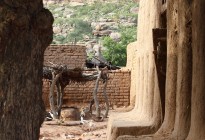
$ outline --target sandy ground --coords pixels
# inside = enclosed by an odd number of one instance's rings
[[[43,125],[42,124],[40,136],[40,140],[106,140],[106,136],[107,120],[109,119],[106,119],[102,122],[93,122],[94,125],[93,125],[91,129],[87,124],[72,126],[51,125],[47,125],[45,121]],[[53,120],[52,122],[54,122]]]
[[[47,121],[44,122],[41,128],[40,137],[40,139],[38,140],[106,140],[108,118],[106,118],[102,121],[104,122],[96,122],[89,120],[88,119],[88,123],[82,124],[80,124],[79,125],[80,121],[69,121],[59,122],[59,120]],[[112,114],[116,112],[116,110],[110,110],[109,114]],[[76,125],[73,126],[64,126],[71,123]]]

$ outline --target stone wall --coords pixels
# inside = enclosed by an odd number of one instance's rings
[[[69,66],[70,68],[83,67],[86,57],[85,47],[80,45],[73,46],[71,45],[52,45],[47,48],[45,52],[44,65],[51,65],[49,61],[56,64],[65,64]],[[107,89],[107,93],[109,98],[110,106],[114,106],[118,107],[127,106],[130,104],[130,84],[131,72],[127,69],[121,69],[123,70],[118,70],[112,71],[109,73],[109,77]],[[64,102],[64,106],[83,106],[91,101],[92,97],[92,93],[94,89],[95,81],[88,81],[90,82],[82,83],[70,83],[65,89]],[[47,107],[49,107],[48,95],[49,93],[49,82],[45,80],[43,82],[43,98]],[[98,94],[99,98],[103,105],[103,85],[101,80],[99,87],[99,91]]]

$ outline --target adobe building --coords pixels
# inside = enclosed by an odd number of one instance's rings
[[[84,68],[86,59],[87,59],[86,48],[84,45],[79,45],[81,44],[75,45],[68,44],[66,45],[51,45],[45,50],[44,57],[44,65],[47,66],[52,66],[52,64],[56,64],[60,65],[62,64],[67,65],[69,69],[82,68]],[[130,84],[131,72],[128,68],[123,68],[119,70],[113,70],[109,71],[108,77],[109,77],[107,86],[106,91],[107,94],[109,99],[109,104],[111,108],[116,107],[126,107],[130,105]],[[93,81],[81,82],[72,82],[72,81],[68,84],[64,90],[63,102],[63,106],[66,107],[70,107],[74,106],[79,108],[89,106],[90,103],[93,98],[93,94],[92,94],[94,90],[96,81],[94,79]],[[49,97],[50,85],[49,81],[44,79],[43,82],[43,99],[45,104],[48,109],[49,107]],[[105,100],[103,94],[103,82],[101,81],[99,82],[98,97],[101,105],[105,105]]]
[[[137,41],[132,43],[128,47],[128,62],[127,67],[131,68],[131,89],[130,96],[134,109],[129,112],[115,114],[109,118],[108,129],[108,140],[150,140],[154,139],[159,140],[170,139],[185,140],[200,140],[205,139],[205,104],[205,93],[204,95],[205,87],[204,85],[205,81],[205,46],[204,48],[205,40],[205,27],[203,26],[205,7],[205,1],[201,0],[194,1],[190,0],[185,1],[181,0],[141,0],[139,9]]]
[[[132,68],[131,77],[131,90],[130,95],[131,99],[131,103],[134,107],[133,111],[117,114],[109,118],[108,135],[108,140],[185,140],[205,140],[205,46],[205,28],[204,24],[205,14],[205,0],[141,0],[140,4],[138,33],[138,37],[137,41],[129,45],[128,50],[132,54],[129,60],[128,66]],[[0,93],[0,140],[28,139],[39,140],[40,125],[43,123],[45,110],[42,98],[42,81],[43,54],[46,48],[51,42],[53,33],[52,29],[53,19],[52,15],[48,10],[43,8],[43,4],[42,0],[31,1],[25,0],[1,0],[0,5]]]

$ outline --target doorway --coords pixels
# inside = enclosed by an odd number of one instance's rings
[[[166,10],[164,10],[160,15],[160,27],[162,28],[157,28],[153,29],[153,37],[154,51],[156,68],[157,69],[158,83],[160,92],[160,96],[162,109],[162,115],[164,119],[165,111],[165,98],[166,80],[166,74],[167,56],[167,17]],[[166,3],[166,1],[165,0],[161,1]],[[162,4],[164,4],[163,2]]]

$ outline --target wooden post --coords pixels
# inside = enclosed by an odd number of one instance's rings
[[[53,114],[53,116],[56,120],[57,119],[59,118],[59,114],[57,114],[57,110],[58,111],[55,107],[54,100],[54,90],[56,83],[61,75],[63,73],[60,73],[55,76],[54,71],[52,74],[53,78],[50,89],[49,97],[50,107]]]
[[[107,86],[107,82],[108,80],[106,78],[104,85],[103,93],[104,95],[106,105],[106,109],[105,116],[107,118],[109,110],[109,103],[106,91]]]
[[[100,117],[100,113],[99,102],[97,98],[97,94],[99,83],[99,81],[101,77],[101,70],[100,72],[98,67],[97,66],[98,75],[96,80],[95,87],[93,93],[93,97],[95,102],[96,110],[96,117],[99,118]]]
[[[60,97],[61,91],[59,81],[56,82],[57,91],[57,95],[56,102],[57,100],[57,105],[59,105],[60,101]]]
[[[65,86],[60,86],[60,93],[58,99],[59,97],[59,103],[57,104],[57,108],[58,116],[60,117],[62,105],[63,104],[63,100],[64,90]]]

